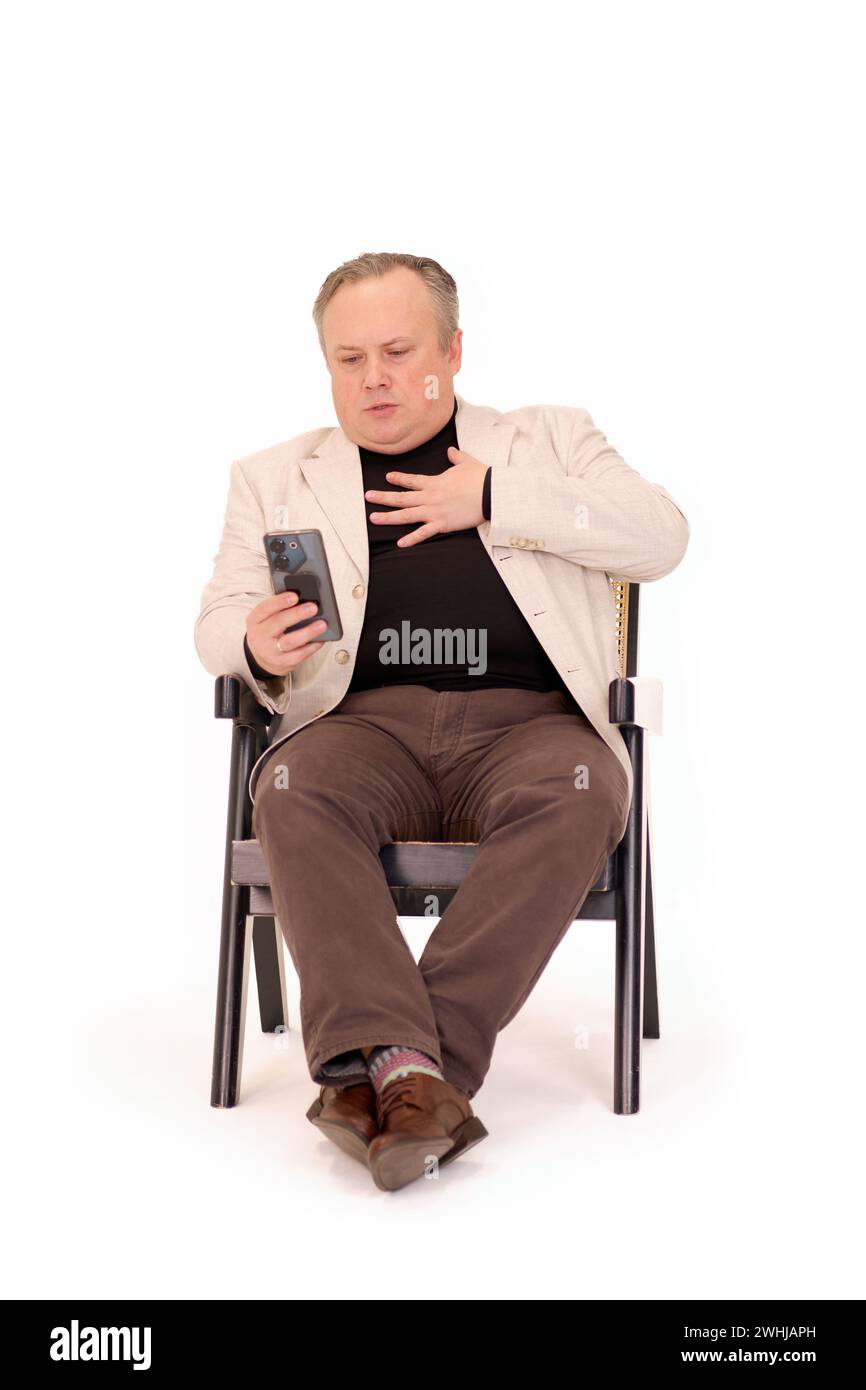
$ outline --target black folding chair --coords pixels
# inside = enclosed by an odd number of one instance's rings
[[[625,832],[574,920],[608,920],[616,923],[615,990],[614,1112],[632,1114],[639,1109],[641,1039],[659,1037],[659,1024],[651,867],[651,843],[645,733],[661,733],[661,682],[637,676],[639,584],[610,579],[614,596],[619,674],[609,686],[609,719],[622,728],[634,775],[634,792]],[[282,934],[275,915],[266,866],[258,841],[251,837],[252,804],[248,792],[249,775],[256,760],[270,744],[276,721],[238,676],[220,675],[215,682],[215,717],[233,720],[222,914],[211,1093],[211,1106],[230,1107],[237,1104],[241,1079],[250,947],[252,941],[262,1032],[289,1029]],[[398,915],[425,915],[425,900],[434,894],[441,916],[470,868],[478,845],[471,842],[399,842],[382,847],[380,858]]]

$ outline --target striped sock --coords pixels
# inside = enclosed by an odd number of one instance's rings
[[[373,1048],[366,1060],[371,1081],[378,1096],[390,1081],[413,1072],[429,1074],[444,1080],[443,1072],[434,1060],[426,1054],[412,1047],[399,1045],[384,1045]]]

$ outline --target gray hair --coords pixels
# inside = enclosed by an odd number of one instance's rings
[[[322,328],[324,311],[337,290],[343,285],[375,276],[380,277],[397,267],[402,266],[414,271],[422,278],[428,289],[439,328],[439,347],[444,354],[448,352],[455,332],[458,328],[459,306],[456,281],[435,259],[408,254],[383,252],[379,253],[365,253],[341,265],[329,274],[322,285],[315,302],[312,315],[315,322],[321,349],[327,362],[327,355]]]

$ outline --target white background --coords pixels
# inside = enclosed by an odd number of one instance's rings
[[[440,4],[434,7],[151,3],[7,8],[2,28],[5,639],[4,1293],[10,1297],[308,1298],[862,1298],[862,909],[861,606],[864,326],[861,8],[843,4]],[[198,664],[191,633],[220,534],[231,459],[336,420],[310,311],[321,282],[337,264],[367,250],[408,250],[437,258],[458,280],[465,354],[456,387],[468,401],[507,410],[536,401],[585,406],[629,464],[674,495],[693,528],[687,557],[668,579],[642,587],[641,670],[665,682],[665,734],[650,743],[662,1039],[645,1044],[640,1113],[613,1114],[613,926],[576,923],[498,1048],[475,1107],[491,1137],[435,1180],[386,1195],[303,1118],[314,1093],[298,1029],[297,980],[286,955],[293,1029],[283,1050],[257,1028],[252,987],[241,1103],[228,1112],[208,1106],[230,726],[212,719],[213,680]],[[431,922],[403,920],[417,956]]]

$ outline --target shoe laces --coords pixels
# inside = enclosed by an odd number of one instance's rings
[[[384,1120],[387,1115],[400,1104],[405,1104],[419,1110],[424,1109],[415,1098],[417,1085],[414,1076],[409,1076],[396,1079],[388,1083],[379,1094],[377,1098],[380,1112],[380,1119]]]

